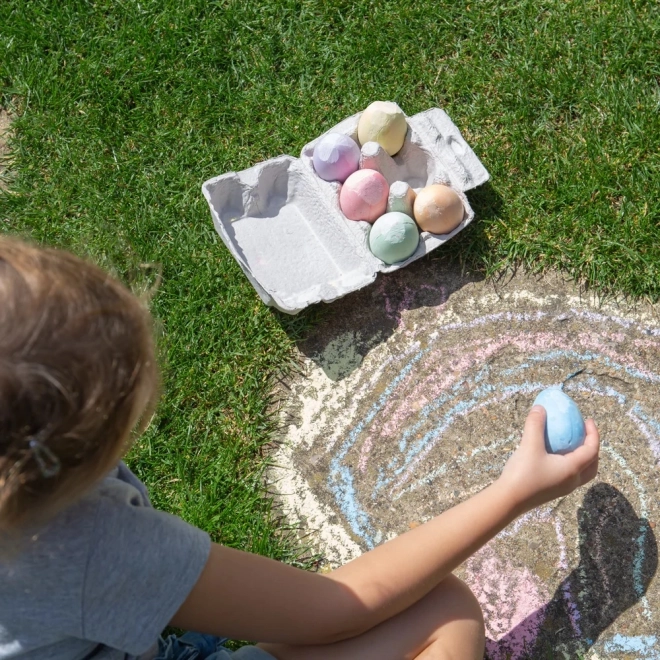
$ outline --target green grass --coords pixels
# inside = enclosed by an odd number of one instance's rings
[[[376,99],[396,100],[409,115],[436,105],[444,107],[492,174],[492,184],[470,194],[478,216],[470,229],[435,254],[441,259],[450,253],[489,273],[514,262],[537,268],[559,267],[592,287],[655,299],[660,296],[660,17],[657,0],[387,1],[320,1],[100,0],[4,0],[0,5],[0,91],[3,105],[16,111],[10,193],[0,195],[0,227],[91,256],[140,289],[161,269],[163,278],[152,305],[161,328],[165,391],[156,423],[130,456],[130,463],[151,489],[156,505],[181,515],[225,543],[293,561],[296,547],[274,534],[278,522],[262,492],[264,449],[276,423],[267,412],[273,377],[287,368],[293,343],[322,310],[291,319],[265,309],[214,232],[199,186],[206,178],[283,153],[297,155],[306,141]]]

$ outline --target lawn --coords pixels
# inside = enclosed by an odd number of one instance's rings
[[[409,115],[436,105],[445,109],[492,174],[492,184],[469,194],[478,217],[470,228],[431,258],[455,257],[490,274],[515,262],[538,268],[558,267],[590,287],[653,299],[660,297],[660,11],[657,0],[390,1],[355,1],[65,0],[3,0],[0,4],[0,104],[13,113],[12,163],[0,201],[0,229],[68,248],[97,260],[139,291],[151,291],[164,372],[164,395],[155,423],[129,456],[129,464],[150,487],[155,504],[209,531],[217,541],[291,561],[301,561],[297,546],[274,532],[282,527],[263,492],[263,472],[276,421],[269,413],[273,380],[287,371],[296,339],[323,316],[323,307],[290,318],[265,308],[215,233],[199,186],[206,178],[284,153],[297,155],[305,142],[376,99],[396,100]]]

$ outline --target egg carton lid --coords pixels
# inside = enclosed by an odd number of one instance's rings
[[[446,113],[437,107],[406,118],[409,126],[403,149],[385,164],[383,172],[390,184],[397,180],[405,180],[416,190],[432,183],[443,183],[454,188],[463,201],[466,211],[462,223],[449,234],[439,235],[421,232],[419,247],[409,259],[388,266],[373,255],[368,248],[369,223],[348,220],[341,212],[338,201],[340,184],[323,180],[315,174],[312,162],[313,147],[322,136],[304,146],[300,158],[281,156],[260,163],[241,172],[231,172],[209,179],[202,187],[216,230],[264,302],[286,313],[294,314],[319,301],[331,302],[374,281],[378,273],[398,270],[449,240],[472,221],[474,213],[464,192],[488,180],[489,174]],[[357,126],[361,113],[356,113],[326,132],[342,132],[357,140]]]

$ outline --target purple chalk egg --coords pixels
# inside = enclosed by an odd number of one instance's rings
[[[313,158],[314,169],[321,178],[327,181],[338,181],[343,183],[349,175],[358,170],[360,157],[360,149],[356,142],[348,136],[338,133],[328,133],[319,140],[314,149]]]

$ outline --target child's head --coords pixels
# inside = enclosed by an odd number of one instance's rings
[[[78,497],[110,470],[126,450],[134,427],[155,400],[157,380],[150,316],[145,307],[125,288],[100,269],[65,252],[43,249],[0,236],[0,530],[42,519]]]

